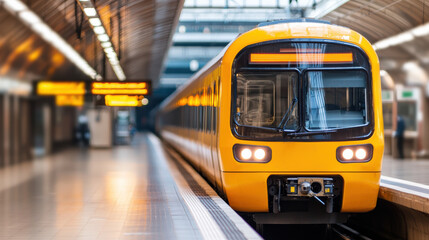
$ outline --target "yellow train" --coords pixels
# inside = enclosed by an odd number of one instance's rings
[[[295,22],[282,21],[262,23],[256,28],[238,36],[215,58],[196,74],[188,82],[162,103],[159,113],[157,127],[162,138],[188,159],[193,166],[204,175],[236,211],[253,213],[270,212],[274,213],[323,211],[327,213],[339,213],[364,212],[372,210],[376,206],[384,144],[381,102],[381,93],[378,58],[371,44],[360,34],[348,28],[317,21]]]

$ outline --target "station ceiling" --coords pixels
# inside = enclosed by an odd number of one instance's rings
[[[345,26],[357,31],[366,37],[372,44],[385,39],[400,34],[425,23],[429,22],[429,1],[415,0],[353,0],[347,2],[322,18],[334,24]],[[429,48],[428,46],[429,38],[428,35],[383,49],[377,50],[378,55],[380,59],[382,69],[388,70],[390,74],[394,75],[395,81],[401,83],[404,79],[402,67],[404,63],[411,61],[416,61],[426,67],[429,63]]]
[[[162,71],[163,64],[174,33],[183,4],[183,0],[92,0],[120,59],[120,63],[128,80],[143,79],[153,80],[155,86]],[[54,48],[43,40],[15,16],[0,6],[0,76],[20,80],[35,80],[43,78],[63,80],[84,79],[89,79]],[[21,0],[32,11],[65,40],[100,74],[106,79],[117,79],[108,62],[104,58],[104,53],[86,17],[79,6],[75,6],[77,0]]]

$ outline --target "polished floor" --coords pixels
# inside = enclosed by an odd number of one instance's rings
[[[147,136],[138,136],[131,146],[122,146],[109,149],[81,149],[67,150],[58,154],[0,170],[0,239],[109,239],[201,239],[202,235],[179,193],[176,185],[166,163],[160,160],[153,146]]]
[[[183,169],[168,161],[154,140],[146,134],[136,136],[131,146],[121,146],[110,149],[70,149],[51,156],[0,169],[0,239],[22,240],[27,239],[107,239],[219,239],[223,238],[236,239],[259,239],[258,235],[236,216],[235,212],[227,209],[226,204],[208,187],[195,186],[195,183],[203,182],[200,176],[184,176],[183,173],[193,171],[190,167]],[[400,160],[385,156],[382,171],[382,175],[429,185],[429,160]],[[199,194],[192,194],[191,189],[198,189]],[[208,196],[201,196],[200,191],[206,192]]]

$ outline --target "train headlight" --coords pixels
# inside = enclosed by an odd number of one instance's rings
[[[235,144],[233,148],[233,151],[234,157],[238,162],[255,163],[266,163],[270,161],[272,153],[270,148],[266,146],[259,146],[249,145]]]
[[[342,154],[342,158],[346,160],[351,160],[353,157],[354,154],[352,149],[347,148],[343,150],[341,156]]]
[[[344,146],[338,147],[336,152],[337,160],[340,162],[344,163],[363,162],[367,162],[371,160],[372,159],[373,151],[373,146],[370,144],[365,144],[363,145],[358,145]]]
[[[254,154],[256,159],[261,160],[263,160],[265,158],[266,154],[264,149],[260,148],[259,148],[255,150]]]
[[[241,150],[240,155],[243,160],[249,160],[252,156],[252,152],[249,148],[245,148]]]
[[[355,154],[357,159],[362,160],[366,158],[367,153],[365,149],[361,148],[360,148],[358,149],[357,149]]]

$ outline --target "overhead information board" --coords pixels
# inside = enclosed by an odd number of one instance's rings
[[[99,81],[95,82],[85,81],[48,81],[42,80],[34,83],[35,94],[42,96],[56,96],[56,105],[61,106],[83,106],[85,101],[85,96],[92,95],[101,95],[99,97],[102,102],[100,103],[96,102],[96,105],[117,106],[123,106],[138,107],[143,105],[147,105],[148,101],[144,96],[150,95],[152,90],[150,81],[121,82],[113,81]]]
[[[55,97],[55,101],[57,106],[83,106],[84,104],[84,95],[56,95]]]
[[[91,88],[91,93],[95,95],[149,95],[151,92],[151,86],[150,82],[93,82]]]
[[[137,107],[142,106],[142,102],[143,96],[139,96],[119,95],[106,95],[105,98],[105,105],[108,106],[116,106],[133,107]]]
[[[69,81],[65,82],[61,81],[62,82],[50,81],[39,81],[36,85],[36,91],[37,95],[51,96],[58,95],[82,95],[86,93],[86,87],[85,82],[77,82]]]

